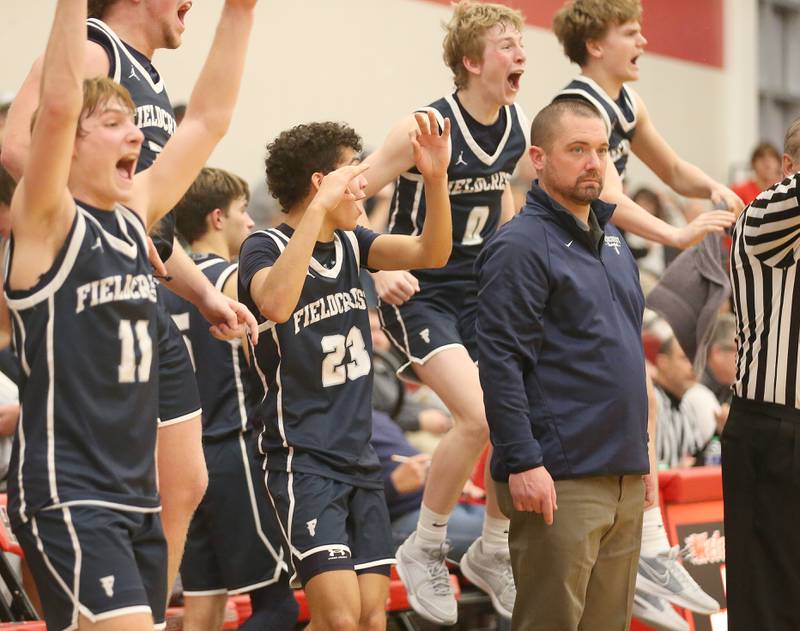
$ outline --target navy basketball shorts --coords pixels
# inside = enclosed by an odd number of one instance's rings
[[[158,316],[159,346],[158,350],[159,364],[159,428],[172,425],[195,418],[201,414],[201,402],[192,363],[182,335],[163,304],[159,301],[157,312]]]
[[[14,529],[40,594],[47,629],[76,629],[80,613],[94,623],[136,613],[151,613],[157,630],[165,627],[167,580],[167,550],[159,514],[115,510],[99,506],[82,505],[40,511],[28,521]]]
[[[388,510],[383,489],[364,488],[314,474],[267,470],[265,478],[268,492],[290,552],[294,573],[303,586],[317,574],[337,570],[352,570],[359,574],[376,573],[389,576],[390,566],[395,563],[395,553]]]
[[[274,511],[265,492],[262,472],[255,455],[255,440],[253,432],[231,434],[216,441],[204,442],[204,452],[209,478],[208,488],[191,521],[180,571],[185,597],[246,593],[274,583],[280,579],[282,571],[288,571],[283,548],[283,540]]]
[[[379,302],[379,312],[382,328],[392,344],[406,359],[397,372],[402,379],[419,384],[413,370],[413,365],[423,365],[431,358],[443,350],[455,347],[464,347],[474,362],[477,358],[477,348],[475,328],[477,309],[477,291],[473,283],[466,283],[451,287],[425,287],[404,304],[397,306]]]

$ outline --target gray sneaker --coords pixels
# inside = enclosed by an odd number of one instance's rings
[[[472,583],[488,594],[497,613],[507,619],[511,619],[516,595],[516,589],[513,577],[509,551],[484,554],[480,537],[472,543],[460,561],[460,568],[463,575]]]
[[[457,604],[445,562],[445,558],[449,548],[446,543],[439,546],[425,547],[415,542],[415,533],[412,533],[398,549],[396,555],[398,574],[406,589],[409,602],[416,613],[427,620],[442,625],[454,625],[458,619]]]
[[[636,587],[637,591],[663,598],[669,602],[697,613],[708,615],[715,613],[720,609],[718,602],[702,590],[679,561],[681,554],[678,545],[667,551],[652,557],[640,556],[636,581]]]
[[[633,617],[653,628],[657,631],[689,631],[690,627],[687,621],[679,615],[669,603],[663,598],[649,594],[637,589],[634,594],[632,613]]]

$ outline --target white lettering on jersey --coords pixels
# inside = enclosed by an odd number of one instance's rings
[[[511,177],[510,173],[503,171],[492,173],[489,177],[479,177],[450,180],[448,185],[449,195],[455,195],[484,192],[489,191],[501,191],[505,189],[509,182]]]
[[[156,127],[166,131],[169,136],[174,135],[176,127],[176,122],[172,114],[168,111],[156,105],[150,104],[138,106],[136,116],[137,126],[141,129],[147,127]]]
[[[347,312],[353,309],[366,310],[367,306],[366,296],[362,288],[353,288],[348,292],[336,292],[315,300],[294,312],[293,317],[295,334],[299,333],[301,329],[321,321]]]
[[[157,301],[157,292],[155,282],[151,275],[139,274],[135,275],[128,274],[124,276],[120,275],[109,276],[80,286],[76,289],[76,309],[75,313],[79,313],[88,307],[92,308],[106,303],[131,300],[147,300],[154,303]]]

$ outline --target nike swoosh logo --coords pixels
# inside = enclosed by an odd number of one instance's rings
[[[669,572],[666,568],[663,573],[659,573],[650,566],[645,563],[644,566],[647,574],[657,583],[661,586],[666,587],[669,582]]]
[[[575,240],[571,240],[570,242],[564,244],[568,249],[572,244],[574,241]]]
[[[436,522],[432,523],[432,526],[435,527],[439,528],[447,526],[447,523],[437,523]]]

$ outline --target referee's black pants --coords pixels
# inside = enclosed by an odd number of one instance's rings
[[[728,631],[797,631],[800,627],[800,411],[786,406],[734,398],[727,423],[722,435],[722,466],[724,495]]]

